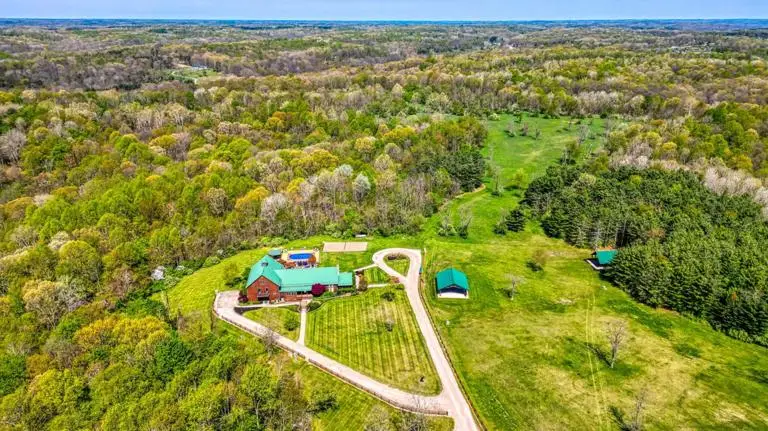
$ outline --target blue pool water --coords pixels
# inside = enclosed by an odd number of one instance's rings
[[[312,255],[312,253],[297,253],[295,254],[290,254],[289,256],[291,260],[308,260]]]

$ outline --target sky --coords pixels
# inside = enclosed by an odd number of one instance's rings
[[[238,19],[353,20],[546,20],[625,19],[764,18],[768,18],[768,0],[522,0],[261,0],[0,0],[0,17],[9,18],[130,18],[153,19]]]

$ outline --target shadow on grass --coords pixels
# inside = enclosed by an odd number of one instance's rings
[[[602,349],[596,344],[587,342],[585,345],[596,357],[602,361],[610,368],[610,355]]]
[[[616,406],[610,406],[609,408],[613,421],[616,425],[619,430],[624,431],[637,431],[635,427],[630,423],[626,421],[624,412]]]

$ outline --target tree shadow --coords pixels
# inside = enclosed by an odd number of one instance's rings
[[[624,431],[631,431],[632,427],[626,422],[624,413],[621,409],[616,406],[610,406],[609,408],[613,421],[617,426],[619,430]]]
[[[599,359],[605,363],[606,365],[610,366],[610,355],[602,349],[595,343],[585,343],[586,347]]]

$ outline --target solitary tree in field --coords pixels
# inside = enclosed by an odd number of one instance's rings
[[[457,232],[460,237],[466,239],[468,236],[468,230],[473,218],[472,213],[467,212],[462,214],[459,225],[457,228]]]
[[[514,121],[510,121],[507,126],[506,131],[507,135],[511,137],[514,137],[515,135],[515,130]]]
[[[364,430],[367,431],[389,431],[391,428],[391,418],[389,412],[384,408],[378,405],[372,409],[367,418]]]
[[[276,332],[269,330],[263,338],[263,341],[266,352],[270,355],[274,354],[278,349],[278,345],[277,343],[278,337]]]
[[[626,428],[631,431],[641,431],[644,427],[644,413],[646,409],[648,401],[648,392],[646,388],[642,388],[636,396],[635,403],[635,407],[633,412],[631,421],[627,424]]]
[[[495,224],[493,229],[494,233],[498,234],[499,235],[505,235],[507,231],[506,218],[502,215],[499,221]]]
[[[497,165],[490,165],[490,169],[492,178],[492,188],[491,193],[495,196],[500,196],[502,188],[501,181],[501,168]]]
[[[525,213],[519,207],[509,212],[511,213],[506,216],[505,221],[507,230],[514,232],[519,232],[524,230],[526,221]]]
[[[611,348],[611,355],[609,364],[611,368],[614,368],[620,349],[626,339],[627,333],[626,322],[619,320],[612,320],[606,327],[606,332]]]
[[[505,292],[509,299],[514,299],[520,285],[526,280],[521,276],[511,275],[509,285],[506,287]]]

